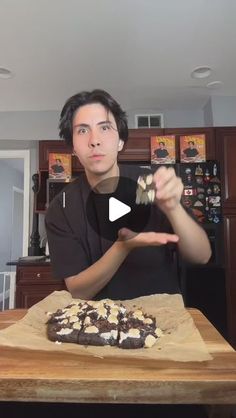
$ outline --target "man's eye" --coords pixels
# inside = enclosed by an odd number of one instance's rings
[[[111,126],[109,125],[103,125],[102,128],[103,131],[106,131],[111,129]]]
[[[89,131],[85,128],[80,128],[78,131],[79,134],[85,134]]]

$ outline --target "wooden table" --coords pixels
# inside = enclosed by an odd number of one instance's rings
[[[92,403],[135,403],[166,404],[212,404],[225,405],[236,404],[236,353],[201,312],[195,309],[189,310],[214,360],[205,362],[189,362],[185,363],[170,361],[137,360],[89,358],[68,353],[46,352],[0,346],[0,400],[11,401],[69,402]],[[14,323],[26,314],[26,310],[11,310],[0,313],[0,328],[2,329]]]

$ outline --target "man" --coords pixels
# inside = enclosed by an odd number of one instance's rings
[[[195,158],[199,153],[196,147],[195,148],[195,144],[194,141],[189,141],[188,143],[189,147],[183,150],[184,157],[187,158]]]
[[[160,141],[159,144],[159,148],[155,149],[154,152],[155,156],[158,158],[166,158],[170,155],[169,154],[166,148],[165,147],[165,143],[162,141]]]
[[[88,212],[92,212],[98,226],[98,230],[109,229],[109,223],[104,219],[103,202],[118,189],[124,194],[124,189],[119,187],[122,176],[131,177],[136,181],[140,173],[137,168],[118,166],[117,157],[128,138],[128,128],[125,114],[118,103],[107,93],[101,90],[95,90],[91,92],[82,92],[68,99],[62,110],[59,128],[61,137],[65,139],[66,143],[71,145],[84,168],[84,174],[76,181],[71,184],[52,201],[46,216],[46,226],[52,265],[55,277],[65,280],[66,285],[73,297],[84,299],[100,299],[108,297],[114,299],[126,299],[154,293],[179,293],[177,278],[174,271],[169,244],[177,243],[181,255],[190,262],[205,263],[209,260],[211,253],[209,242],[204,231],[185,210],[180,203],[183,187],[181,179],[176,176],[173,168],[160,167],[154,174],[155,194],[155,201],[152,207],[149,224],[144,231],[136,234],[128,228],[121,228],[116,237],[109,241],[94,231],[88,219]],[[86,205],[92,194],[91,204]],[[109,179],[115,180],[109,184]]]
[[[56,164],[54,164],[51,166],[52,174],[58,176],[64,173],[64,171],[65,171],[60,159],[57,159],[55,160]]]

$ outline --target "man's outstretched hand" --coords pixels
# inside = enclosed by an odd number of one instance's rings
[[[123,228],[118,231],[118,241],[123,242],[126,247],[131,250],[131,249],[139,247],[154,246],[159,246],[164,245],[168,243],[174,243],[178,242],[179,238],[176,234],[161,233],[153,232],[146,232],[136,233],[126,228]]]

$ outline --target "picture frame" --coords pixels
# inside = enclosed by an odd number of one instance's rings
[[[180,136],[180,162],[183,163],[197,163],[206,162],[206,139],[205,134],[197,134],[195,135],[186,135]]]
[[[72,176],[72,159],[71,154],[67,153],[49,153],[49,179],[53,179],[70,180]]]
[[[151,164],[175,164],[176,160],[175,139],[175,135],[163,135],[161,136],[152,136],[150,140],[151,158]]]

